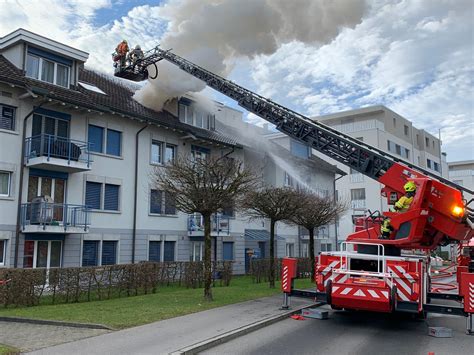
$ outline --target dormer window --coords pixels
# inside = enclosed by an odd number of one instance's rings
[[[67,59],[41,50],[34,48],[29,48],[27,56],[26,69],[26,74],[28,77],[64,87],[69,89],[69,81],[72,62]]]

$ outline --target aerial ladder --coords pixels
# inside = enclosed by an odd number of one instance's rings
[[[173,53],[157,46],[135,63],[116,69],[115,76],[135,81],[142,81],[148,78],[158,78],[158,61],[166,60],[221,93],[234,100],[242,107],[275,125],[277,130],[329,157],[383,184],[381,193],[389,205],[395,203],[404,193],[403,185],[412,180],[417,186],[416,193],[408,211],[403,213],[384,211],[370,214],[372,222],[380,220],[381,216],[390,218],[394,230],[388,239],[380,239],[380,227],[375,223],[368,223],[366,228],[349,235],[339,251],[321,252],[315,266],[316,291],[296,290],[293,286],[293,281],[296,277],[296,258],[284,258],[282,266],[282,289],[284,293],[284,307],[288,307],[290,296],[309,297],[330,305],[333,309],[348,309],[384,312],[408,312],[423,316],[428,312],[460,315],[467,318],[467,333],[474,335],[474,259],[470,258],[462,272],[458,273],[458,293],[432,293],[430,277],[431,269],[429,251],[441,245],[455,244],[466,245],[474,236],[474,212],[472,200],[463,199],[463,193],[474,195],[472,190],[456,184],[414,164],[387,153],[272,101],[207,70]],[[457,301],[459,306],[431,304],[433,298]]]

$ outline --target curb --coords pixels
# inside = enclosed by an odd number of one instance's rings
[[[78,323],[61,321],[36,319],[16,317],[10,317],[0,316],[0,321],[7,322],[25,323],[43,325],[48,325],[70,327],[80,328],[99,329],[110,330],[112,331],[116,329],[102,324],[84,323]]]
[[[325,303],[315,303],[303,306],[275,316],[269,317],[251,324],[235,329],[214,337],[205,340],[191,345],[175,351],[170,354],[174,355],[192,355],[211,348],[236,338],[280,321],[287,318],[292,315],[299,312],[303,309],[322,305]]]

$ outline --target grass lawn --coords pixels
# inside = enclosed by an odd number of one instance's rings
[[[230,287],[213,287],[214,302],[203,302],[203,289],[187,289],[183,287],[173,286],[160,288],[158,292],[154,294],[92,302],[76,303],[5,309],[0,309],[0,316],[12,316],[30,318],[104,324],[116,328],[125,328],[183,315],[222,306],[281,293],[280,286],[278,282],[275,289],[270,289],[267,283],[254,284],[250,276],[233,277]],[[295,288],[309,288],[313,285],[310,279],[295,280]]]
[[[0,344],[0,355],[7,355],[20,354],[19,350],[5,345]]]

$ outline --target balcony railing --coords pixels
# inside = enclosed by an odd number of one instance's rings
[[[52,158],[66,160],[69,166],[73,162],[79,162],[84,164],[90,169],[91,158],[90,153],[90,143],[52,135],[44,134],[35,136],[29,137],[25,139],[25,159],[27,163],[33,158],[46,157],[48,162]]]
[[[82,205],[64,204],[45,202],[31,202],[22,204],[22,211],[21,215],[22,219],[22,228],[24,232],[30,226],[35,227],[34,230],[28,230],[31,231],[48,232],[54,230],[68,232],[78,232],[79,229],[87,231],[90,224],[90,209],[86,206]]]
[[[352,200],[351,203],[351,208],[354,209],[364,209],[366,206],[366,200],[364,199],[360,199],[362,200]]]
[[[213,214],[211,217],[211,233],[216,234],[230,234],[230,218],[226,216],[219,215]],[[198,213],[188,215],[188,232],[193,233],[193,232],[204,233],[204,221],[202,215]]]

